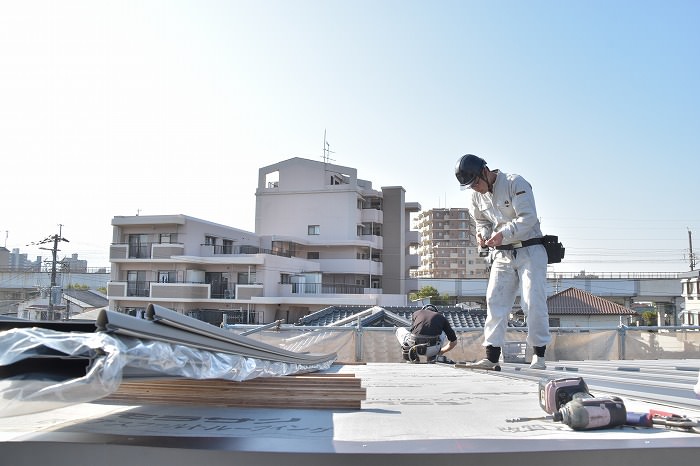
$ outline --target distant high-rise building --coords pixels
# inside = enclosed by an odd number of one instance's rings
[[[25,253],[20,253],[18,248],[13,248],[13,249],[9,256],[9,266],[11,270],[24,271],[40,271],[42,264],[42,256],[37,256],[35,261],[28,260],[28,255]]]
[[[9,250],[5,247],[0,247],[0,270],[8,270],[10,266],[10,254]]]
[[[62,268],[67,271],[80,273],[81,272],[87,272],[87,261],[85,260],[78,259],[78,254],[73,254],[70,258],[66,257],[61,260]]]
[[[483,278],[488,277],[488,262],[483,258],[479,257],[475,236],[475,225],[467,208],[438,208],[420,212],[415,220],[415,228],[419,231],[420,239],[420,244],[417,251],[420,257],[420,266],[411,274],[418,278]]]

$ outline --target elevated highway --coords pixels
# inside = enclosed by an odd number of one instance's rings
[[[573,287],[610,300],[619,304],[629,307],[634,303],[643,303],[648,302],[659,307],[663,307],[666,312],[681,309],[683,304],[681,281],[683,274],[679,273],[591,273],[587,274],[579,273],[548,273],[547,284],[547,295],[550,296]],[[459,301],[472,302],[483,304],[487,286],[487,279],[436,279],[418,278],[417,283],[417,289],[421,289],[426,286],[433,286],[440,294],[458,298]]]

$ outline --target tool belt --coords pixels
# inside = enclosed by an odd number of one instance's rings
[[[426,355],[429,347],[437,346],[440,342],[440,336],[427,336],[411,334],[406,340],[405,344],[402,347],[403,359],[410,361],[418,361],[420,355]]]
[[[521,248],[539,244],[543,244],[547,252],[548,264],[559,263],[564,258],[565,250],[562,243],[558,242],[558,236],[552,235],[544,235],[543,237],[530,239],[520,242],[504,245],[496,246],[495,250],[516,250]]]
[[[428,349],[434,347],[440,347],[440,336],[415,335],[411,334],[401,348],[403,354],[403,358],[407,361],[416,362],[420,359],[419,356],[428,356]],[[434,349],[430,354],[433,354],[439,352]]]
[[[419,335],[411,334],[408,339],[408,342],[413,345],[433,346],[439,343],[441,337],[437,336],[431,336]]]
[[[544,237],[534,238],[523,241],[505,245],[495,246],[495,250],[512,250],[539,244],[544,244]]]

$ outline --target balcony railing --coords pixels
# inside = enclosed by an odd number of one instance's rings
[[[150,281],[128,281],[127,284],[127,297],[150,297]]]
[[[291,252],[286,250],[283,251],[266,249],[251,245],[221,245],[201,244],[202,250],[207,251],[213,255],[230,255],[253,254],[266,254],[284,257],[292,257]]]
[[[364,294],[364,287],[358,285],[336,284],[308,283],[292,283],[292,293],[295,294]]]

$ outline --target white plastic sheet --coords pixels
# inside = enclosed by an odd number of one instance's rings
[[[34,367],[45,367],[45,371],[34,371],[12,375],[0,380],[0,416],[6,417],[50,410],[74,404],[94,401],[114,393],[121,383],[125,368],[143,369],[151,373],[198,379],[221,379],[239,381],[265,376],[281,376],[327,369],[332,364],[332,360],[316,365],[306,365],[275,362],[235,355],[211,352],[176,344],[154,341],[143,341],[135,338],[117,337],[101,332],[90,333],[64,332],[35,327],[11,329],[0,333],[0,366],[8,366],[31,358],[35,360]],[[68,377],[56,374],[51,365],[59,364],[71,359],[85,362],[85,372]]]

